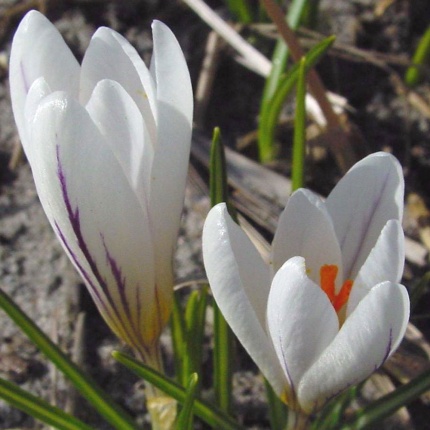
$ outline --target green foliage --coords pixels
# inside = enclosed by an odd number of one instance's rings
[[[360,430],[368,428],[372,425],[381,421],[389,416],[402,407],[413,401],[430,389],[430,370],[428,370],[410,382],[398,388],[391,393],[375,401],[366,407],[360,410],[346,423],[337,427],[340,430]]]
[[[131,357],[118,351],[114,351],[112,355],[116,360],[128,368],[136,374],[165,393],[178,401],[179,403],[184,404],[187,400],[187,391],[178,384],[170,380],[165,376]],[[243,427],[224,412],[218,408],[202,400],[194,399],[193,408],[193,413],[204,421],[209,425],[216,428],[221,428],[224,430],[243,430]]]
[[[201,375],[203,341],[206,313],[208,290],[208,286],[204,286],[199,290],[192,291],[189,296],[187,302],[184,313],[179,302],[178,294],[174,293],[174,307],[172,315],[172,337],[174,348],[174,356],[177,380],[183,386],[187,386],[192,375],[193,374]],[[200,382],[196,388],[199,393]]]
[[[137,428],[133,421],[97,384],[89,375],[84,374],[82,370],[70,360],[12,300],[0,288],[0,306],[8,315],[51,362],[67,377],[76,388],[114,428],[124,430],[134,430]]]
[[[266,81],[262,97],[259,116],[259,133],[258,137],[259,157],[261,162],[268,162],[274,159],[276,155],[273,138],[274,130],[276,126],[277,122],[270,117],[270,108],[274,98],[280,87],[285,71],[288,58],[288,47],[281,37],[277,42],[272,57],[272,66],[270,74]],[[309,0],[293,0],[290,6],[286,19],[289,25],[293,30],[297,29],[300,23],[307,4]],[[266,134],[269,128],[271,139],[266,138]]]
[[[424,76],[423,69],[430,66],[430,25],[421,38],[419,42],[416,50],[412,60],[413,65],[408,68],[405,75],[405,82],[407,85],[412,87],[420,83]]]
[[[196,396],[198,388],[198,375],[194,372],[190,377],[187,385],[186,398],[181,412],[178,417],[176,425],[177,430],[193,430],[193,406]]]
[[[344,413],[346,409],[350,404],[352,400],[356,397],[362,384],[358,386],[354,386],[348,389],[330,402],[320,413],[317,418],[312,425],[312,430],[328,430],[335,429],[339,424],[343,422]]]
[[[266,110],[264,121],[260,121],[259,132],[259,142],[263,144],[260,148],[264,147],[264,159],[259,159],[262,161],[269,161],[274,154],[274,134],[278,121],[281,110],[286,98],[293,89],[296,84],[298,77],[298,66],[296,63],[289,71],[288,75],[283,75],[279,82],[276,92]],[[306,64],[305,66],[306,72],[318,62],[325,54],[334,42],[335,38],[332,36],[322,41],[308,52],[306,56]]]
[[[269,417],[270,421],[271,429],[285,429],[287,422],[287,407],[280,399],[274,391],[270,384],[265,379],[265,385],[266,393],[269,409]]]
[[[306,143],[306,112],[305,107],[306,85],[306,59],[302,58],[299,67],[297,87],[294,131],[293,152],[292,175],[292,192],[304,186],[305,163]]]
[[[253,22],[254,18],[254,11],[252,6],[249,0],[224,0],[224,1],[231,12],[241,23],[246,24]]]
[[[234,361],[233,352],[233,335],[230,328],[224,318],[216,303],[213,303],[214,317],[214,348],[213,352],[214,362],[214,386],[215,396],[218,406],[227,413],[231,413],[232,399],[232,381],[233,371],[232,366]],[[211,207],[224,201],[228,205],[228,195],[227,172],[224,148],[222,142],[220,130],[215,127],[212,141],[210,163],[210,193]]]
[[[81,421],[58,408],[49,404],[42,399],[27,392],[15,384],[0,378],[0,397],[16,408],[21,410],[41,421],[60,430],[91,430],[91,427],[90,427]]]

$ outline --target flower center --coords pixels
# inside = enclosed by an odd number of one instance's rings
[[[339,312],[348,300],[353,285],[353,281],[349,279],[346,280],[337,294],[335,290],[335,282],[338,272],[338,267],[335,265],[323,265],[320,270],[320,283],[322,290],[326,293],[336,312]]]

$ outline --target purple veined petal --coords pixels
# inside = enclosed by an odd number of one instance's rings
[[[396,283],[400,281],[403,273],[405,256],[404,245],[404,235],[402,227],[398,220],[390,220],[383,228],[374,248],[371,251],[367,259],[361,268],[354,282],[347,305],[347,315],[351,314],[360,301],[363,299],[374,286],[382,282],[387,281]]]
[[[326,294],[322,291],[320,287],[307,277],[305,259],[301,257],[293,257],[286,262],[276,274],[273,280],[268,300],[267,315],[268,329],[278,357],[290,384],[292,398],[289,402],[290,407],[296,408],[296,391],[303,375],[313,364],[338,333],[339,327],[338,317]]]
[[[76,59],[53,24],[39,12],[33,10],[28,12],[18,27],[13,40],[11,51],[9,76],[12,105],[16,124],[24,147],[29,147],[24,113],[25,101],[30,88],[36,79],[43,77],[52,91],[66,91],[77,97],[80,68]]]
[[[131,97],[122,87],[119,83],[109,80],[102,80],[96,86],[86,108],[112,152],[115,156],[122,168],[124,173],[142,206],[142,210],[148,214],[149,185],[153,156],[153,150],[148,131],[138,108]]]
[[[285,377],[270,340],[265,330],[266,322],[266,309],[270,283],[270,275],[269,270],[245,233],[234,223],[229,215],[225,204],[221,203],[214,207],[209,213],[203,229],[203,255],[205,267],[213,295],[223,315],[237,337],[274,389],[279,395],[283,394],[287,386]]]
[[[104,79],[109,79],[118,82],[132,98],[138,107],[141,113],[151,138],[151,143],[155,146],[156,134],[156,106],[154,82],[147,68],[137,52],[124,37],[109,28],[100,27],[93,36],[83,59],[80,86],[80,97],[81,103],[86,104],[98,82]]]
[[[169,28],[157,20],[152,23],[154,47],[150,70],[155,82],[157,106],[157,140],[153,162],[150,201],[151,220],[155,235],[157,278],[162,283],[168,283],[168,279],[163,280],[167,274],[172,272],[173,252],[176,244],[183,204],[188,166],[191,140],[193,105],[193,96],[190,78],[186,62],[178,42]]]
[[[360,382],[372,374],[390,355],[397,348],[405,333],[409,317],[409,297],[404,286],[389,282],[383,282],[375,287],[366,295],[346,321],[333,341],[303,377],[298,390],[299,399],[302,409],[309,414],[320,408],[329,400],[347,388]]]
[[[301,256],[305,258],[309,276],[316,284],[320,284],[320,269],[324,264],[336,265],[339,270],[336,282],[338,288],[342,283],[342,259],[340,249],[332,222],[324,203],[320,198],[310,191],[305,189],[300,189],[291,195],[284,210],[281,215],[272,245],[272,261],[275,273],[288,259],[297,256]]]
[[[115,333],[139,351],[157,338],[166,320],[165,303],[159,303],[154,281],[153,243],[147,219],[118,162],[84,107],[64,93],[53,93],[41,102],[34,119],[31,139],[44,148],[33,155],[32,168],[40,199],[53,227],[70,257],[82,276],[102,314]]]
[[[376,242],[382,229],[388,220],[393,219],[401,220],[403,209],[404,181],[400,164],[392,155],[380,152],[369,156],[354,165],[329,195],[326,201],[327,208],[332,218],[334,227],[341,247],[344,267],[344,277],[354,279]]]
[[[34,81],[29,90],[26,99],[24,109],[24,115],[26,124],[25,129],[26,136],[28,132],[28,125],[32,123],[34,116],[41,101],[47,96],[51,93],[51,89],[43,77],[40,77]],[[23,144],[23,147],[27,157],[31,165],[31,158],[33,152],[38,150],[38,148],[28,140],[27,136],[25,139],[21,139]]]

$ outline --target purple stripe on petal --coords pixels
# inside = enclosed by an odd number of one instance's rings
[[[100,287],[108,301],[110,307],[121,324],[124,332],[127,337],[129,342],[133,348],[140,349],[145,345],[136,345],[133,341],[134,336],[130,332],[126,324],[123,323],[122,316],[109,290],[108,286],[91,254],[86,243],[81,230],[79,208],[73,209],[68,193],[66,180],[62,165],[60,158],[60,149],[58,144],[56,148],[57,164],[57,173],[60,183],[64,201],[69,220],[78,242],[78,245],[90,267],[91,271],[97,282],[97,285],[91,280],[89,274],[84,270],[77,257],[71,250],[64,236],[56,223],[58,233],[66,248],[69,252],[82,275],[105,309],[112,323],[114,321],[108,307],[100,295],[98,288]],[[122,290],[126,287],[120,283],[120,295]],[[118,279],[121,279],[120,272],[121,271],[117,270]],[[127,318],[131,314],[127,312]]]
[[[136,288],[137,293],[138,323],[137,325],[132,323],[133,318],[130,309],[130,305],[126,293],[126,278],[122,276],[122,272],[116,261],[109,252],[108,248],[104,239],[104,235],[100,233],[100,236],[104,246],[107,260],[109,266],[116,282],[120,296],[122,306],[127,318],[131,323],[131,327],[133,331],[135,338],[138,339],[139,345],[135,347],[141,351],[143,347],[143,354],[149,354],[145,346],[145,342],[139,329],[141,326],[141,320],[140,322],[141,314],[141,303],[139,296],[140,288]]]
[[[378,366],[378,368],[387,360],[390,354],[392,348],[393,338],[393,331],[392,327],[390,327],[389,336],[388,342],[385,354],[381,362]]]
[[[379,203],[382,201],[383,197],[390,175],[389,171],[385,176],[383,184],[380,188],[378,194],[373,196],[373,201],[371,205],[370,205],[372,209],[366,220],[361,224],[366,226],[365,229],[366,233],[367,233],[370,224],[374,218],[377,211],[379,207]],[[344,279],[351,278],[351,272],[355,267],[357,263],[358,257],[361,253],[364,246],[367,235],[368,234],[363,234],[360,240],[355,249],[354,255],[351,259],[351,265],[348,269],[348,273],[344,273]],[[348,232],[352,229],[356,229],[356,224],[353,218],[351,218],[348,226],[347,231]],[[343,238],[340,244],[341,250],[344,251],[345,241],[348,234],[347,232]],[[362,264],[365,262],[363,260]]]
[[[141,305],[140,288],[136,288],[136,294],[135,301],[136,299],[137,317],[137,326],[138,328],[142,327],[142,318]],[[137,334],[140,344],[145,345],[145,342],[142,336],[142,331],[140,330],[139,329]]]
[[[122,276],[122,272],[116,261],[109,252],[109,251],[105,242],[103,234],[100,234],[103,244],[105,251],[108,264],[111,270],[111,272],[116,282],[117,287],[120,295],[122,305],[129,321],[133,319],[130,310],[129,301],[128,303],[127,297],[125,293],[126,289],[126,278]]]
[[[55,220],[55,225],[57,233],[62,243],[69,253],[70,256],[73,261],[78,269],[81,275],[94,292],[97,297],[104,306],[107,311],[109,309],[105,307],[105,303],[103,302],[98,290],[93,283],[89,275],[85,269],[81,265],[78,258],[69,245],[61,229]]]
[[[86,284],[96,296],[98,302],[103,309],[106,313],[112,324],[116,325],[113,318],[112,313],[111,315],[112,310],[106,303],[102,298],[98,289],[96,285],[92,282],[91,278],[88,273],[83,267],[80,262],[78,258],[69,245],[64,235],[57,222],[55,220],[55,226],[59,237],[64,246],[67,250],[71,258],[79,272]]]

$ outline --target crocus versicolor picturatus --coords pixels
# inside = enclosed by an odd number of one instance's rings
[[[210,211],[205,224],[203,236],[204,263],[215,300],[235,334],[278,394],[291,408],[305,417],[317,411],[331,399],[345,389],[363,380],[383,364],[398,346],[404,335],[409,317],[409,298],[405,287],[399,284],[404,267],[404,239],[401,222],[403,207],[404,182],[400,165],[394,157],[385,153],[376,153],[357,163],[337,185],[325,201],[307,189],[300,189],[292,194],[280,218],[272,246],[271,266],[266,265],[246,234],[230,218],[225,204],[219,204]]]
[[[170,313],[173,281],[172,262],[183,202],[191,138],[193,102],[189,72],[179,44],[167,26],[157,20],[152,24],[154,47],[149,70],[134,48],[118,33],[108,28],[99,28],[93,36],[80,65],[55,27],[40,13],[31,10],[22,20],[13,39],[10,64],[10,82],[13,110],[20,137],[32,171],[40,200],[52,226],[66,251],[81,275],[101,313],[114,332],[148,360]]]

